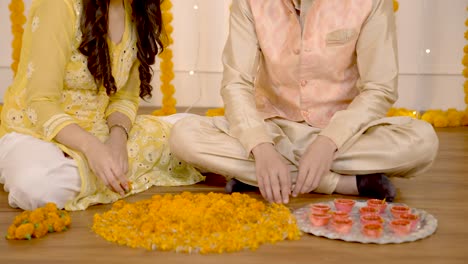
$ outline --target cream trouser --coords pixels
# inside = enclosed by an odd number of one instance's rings
[[[330,173],[324,176],[314,192],[330,194],[335,191],[339,178],[344,175],[360,175],[378,173],[383,173],[389,176],[411,177],[426,170],[434,160],[438,149],[438,139],[434,130],[431,125],[425,122],[407,117],[394,117],[381,119],[371,123],[356,134],[337,151]],[[211,118],[194,116],[185,118],[176,123],[172,131],[170,141],[171,150],[175,155],[202,170],[223,175],[228,178],[234,178],[251,185],[257,185],[255,173],[255,164],[252,155],[248,155],[237,139],[229,135],[229,124],[224,117],[217,117]],[[310,126],[305,123],[300,123],[278,118],[265,120],[268,132],[273,140],[276,150],[283,155],[289,164],[293,185],[297,177],[299,160],[307,148],[314,140],[321,130]]]
[[[31,210],[43,206],[48,202],[55,202],[59,208],[63,208],[67,202],[75,197],[80,193],[81,185],[81,179],[76,162],[72,159],[64,157],[64,154],[55,144],[38,139],[34,137],[13,132],[5,135],[0,140],[0,184],[4,184],[4,190],[9,193],[8,199],[11,207],[27,210]],[[178,114],[160,118],[172,124],[180,119],[187,116],[187,114]]]

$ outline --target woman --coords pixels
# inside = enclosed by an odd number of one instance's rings
[[[154,185],[177,185],[192,184],[204,179],[196,170],[172,157],[167,142],[170,125],[154,117],[136,115],[140,97],[147,98],[151,96],[152,65],[158,52],[162,51],[161,32],[163,27],[159,0],[102,0],[98,1],[90,0],[35,0],[32,5],[24,36],[19,70],[13,84],[6,92],[0,132],[0,181],[9,195],[10,206],[29,210],[41,206],[47,202],[52,202],[69,210],[82,210],[93,204],[113,202],[124,196],[143,191]]]

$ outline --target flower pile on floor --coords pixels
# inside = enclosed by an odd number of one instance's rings
[[[232,252],[247,249],[254,250],[264,243],[273,243],[284,240],[299,240],[301,233],[296,224],[295,218],[285,206],[276,204],[265,204],[244,194],[235,193],[231,195],[215,193],[203,194],[184,193],[175,195],[155,195],[150,199],[132,203],[121,201],[116,202],[111,210],[94,216],[93,230],[105,239],[109,241],[135,248],[192,253],[215,253]]]
[[[67,230],[71,223],[71,219],[67,211],[62,210],[58,210],[54,203],[48,203],[43,207],[36,209],[33,211],[24,211],[15,218],[12,225],[8,229],[6,239],[15,240],[29,240],[33,238],[39,238],[44,236],[49,233],[56,232],[61,232]]]

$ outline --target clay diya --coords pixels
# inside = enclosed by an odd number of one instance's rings
[[[387,202],[384,200],[375,199],[371,199],[367,201],[367,206],[371,207],[375,207],[379,209],[379,213],[384,213],[387,206]]]
[[[336,199],[335,198],[334,203],[336,210],[346,212],[351,212],[355,204],[355,201],[350,199]]]
[[[409,220],[410,222],[411,230],[415,230],[417,227],[420,221],[420,220],[419,216],[415,214],[405,213],[400,215],[400,219]]]
[[[311,223],[315,226],[323,226],[327,225],[332,216],[332,215],[327,213],[323,214],[319,213],[313,213],[309,216]]]
[[[411,230],[411,224],[409,220],[403,219],[395,219],[397,220],[393,220],[390,222],[390,226],[394,233],[401,236],[403,235],[407,235]]]
[[[349,219],[349,214],[348,212],[340,211],[336,211],[332,213],[332,216],[334,220],[336,220]]]
[[[367,224],[362,226],[362,232],[365,236],[373,238],[380,238],[383,232],[383,228],[382,224],[370,223],[372,224]]]
[[[393,217],[397,219],[400,218],[401,215],[404,214],[410,213],[410,208],[408,206],[404,205],[393,205],[390,210],[391,213]]]
[[[312,213],[321,214],[325,214],[329,212],[330,210],[330,206],[325,204],[313,204],[311,207],[311,211]]]
[[[332,226],[337,233],[344,234],[348,234],[352,228],[353,222],[350,218],[346,219],[336,219],[332,221]]]
[[[361,207],[359,210],[361,216],[364,215],[375,214],[379,214],[379,209],[375,207],[374,207],[364,206],[366,207]]]
[[[361,224],[363,225],[375,223],[373,224],[383,224],[384,222],[384,220],[380,215],[376,214],[368,214],[366,215],[361,215],[360,220]]]

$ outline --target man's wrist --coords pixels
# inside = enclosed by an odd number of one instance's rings
[[[337,149],[338,149],[336,144],[333,140],[326,136],[322,135],[318,135],[317,138],[318,140],[322,140],[322,141],[327,143],[333,150],[333,151],[337,151]]]

